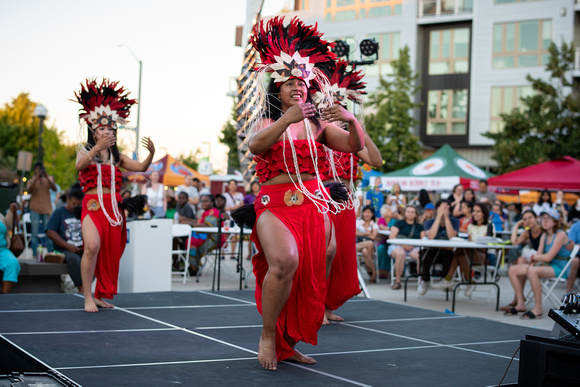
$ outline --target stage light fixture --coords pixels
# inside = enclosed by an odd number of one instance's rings
[[[335,44],[333,49],[331,50],[335,53],[337,57],[341,57],[348,56],[350,50],[350,46],[344,41],[342,40],[338,40],[334,42]]]
[[[359,45],[362,55],[369,57],[378,54],[379,44],[373,39],[365,39],[361,41],[360,46]]]

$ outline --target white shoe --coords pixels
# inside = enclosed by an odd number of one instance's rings
[[[417,292],[418,295],[421,296],[425,295],[430,285],[430,281],[425,281],[421,280],[418,285]]]
[[[454,282],[443,278],[437,285],[438,288],[444,289],[448,289],[452,288],[455,284]]]
[[[474,290],[475,286],[474,284],[468,284],[466,288],[464,293],[465,297],[470,298],[471,298],[473,290]]]

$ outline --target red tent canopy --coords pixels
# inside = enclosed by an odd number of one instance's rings
[[[580,191],[580,161],[572,157],[566,156],[561,158],[531,166],[487,179],[490,186],[521,189],[540,190],[546,189],[553,190],[561,190],[569,192],[575,192]]]

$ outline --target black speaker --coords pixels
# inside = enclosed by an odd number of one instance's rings
[[[19,386],[43,386],[50,387],[65,386],[76,387],[80,385],[58,372],[51,369],[44,364],[4,338],[0,335],[0,387]]]
[[[525,339],[521,341],[518,380],[519,386],[544,386],[548,387],[557,386],[580,386],[580,373],[577,368],[580,363],[580,344],[550,338],[527,335]]]

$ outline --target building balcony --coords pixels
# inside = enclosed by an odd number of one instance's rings
[[[575,50],[574,64],[574,68],[572,72],[573,77],[576,78],[580,78],[580,47],[576,47]]]
[[[468,20],[472,19],[473,9],[473,0],[418,0],[418,24],[426,24],[457,21],[462,20]]]

